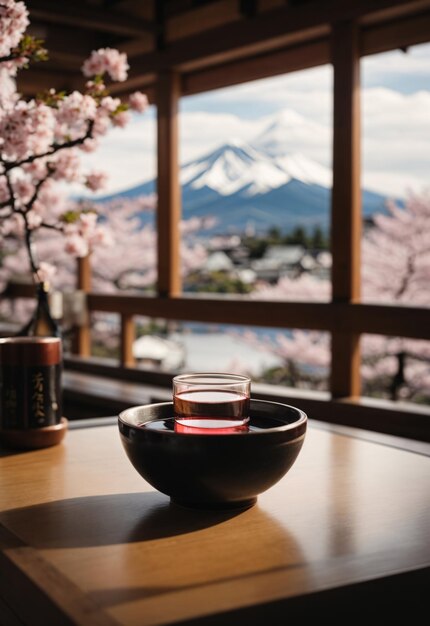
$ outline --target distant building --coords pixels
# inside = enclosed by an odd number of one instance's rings
[[[228,272],[233,270],[234,266],[233,262],[229,256],[225,252],[221,251],[211,253],[204,264],[204,269],[209,272],[225,271]]]
[[[276,282],[282,274],[295,275],[301,273],[302,269],[300,263],[305,254],[305,247],[298,245],[273,245],[268,247],[264,255],[261,259],[254,260],[251,264],[251,268],[255,272],[258,279],[270,282]]]
[[[148,366],[153,366],[170,371],[174,371],[183,366],[185,362],[186,355],[184,347],[178,342],[153,335],[144,335],[134,341],[133,346],[133,356],[139,363]]]
[[[273,260],[274,262],[278,263],[279,267],[287,267],[291,268],[297,265],[303,257],[305,253],[305,248],[300,245],[270,245],[267,249],[263,257],[263,259]]]

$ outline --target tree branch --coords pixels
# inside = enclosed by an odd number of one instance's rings
[[[20,161],[14,162],[3,160],[2,162],[6,172],[10,171],[15,168],[33,162],[38,159],[51,156],[61,150],[74,147],[83,144],[86,139],[92,138],[92,133],[94,125],[94,120],[88,120],[88,127],[86,133],[82,137],[59,144],[54,143],[49,150],[44,153],[32,155]]]
[[[5,176],[8,189],[10,196],[11,207],[13,212],[19,213],[22,217],[24,221],[25,231],[25,235],[24,237],[29,257],[31,269],[33,273],[41,283],[38,271],[39,273],[39,268],[34,256],[32,248],[32,243],[31,239],[32,235],[32,232],[29,226],[28,219],[26,213],[22,210],[17,208],[15,202],[15,198],[11,180],[7,172],[5,172]]]

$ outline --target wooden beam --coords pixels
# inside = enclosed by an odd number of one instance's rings
[[[136,363],[133,354],[133,345],[135,338],[135,325],[133,316],[125,314],[121,314],[120,348],[120,365],[123,367],[133,367]]]
[[[90,310],[113,312],[177,320],[221,323],[280,328],[297,328],[318,330],[331,332],[368,333],[424,339],[430,339],[430,308],[373,305],[369,304],[304,302],[258,301],[243,297],[213,297],[209,296],[164,298],[128,295],[118,295],[88,294],[88,305]]]
[[[428,426],[430,415],[430,410],[428,406],[415,403],[406,403],[370,398],[344,398],[340,400],[334,400],[326,393],[269,384],[253,383],[253,398],[278,402],[300,407],[313,419],[323,422],[328,422],[327,428],[334,428],[333,423],[395,435],[397,440],[386,441],[386,444],[429,455],[429,447],[419,441],[426,442],[430,441],[430,430]],[[66,375],[65,380],[66,401],[70,397],[77,400],[99,402],[104,398],[109,405],[123,403],[127,405],[166,401],[171,393],[171,384],[172,374],[151,369],[122,368],[100,359],[83,359],[65,356]],[[116,386],[123,385],[123,391],[113,399],[108,379],[114,379]],[[357,437],[364,437],[369,440],[370,432],[356,431]],[[398,437],[408,437],[418,441],[400,439]],[[118,406],[116,410],[121,411],[124,407]]]
[[[340,22],[333,27],[334,108],[333,137],[333,178],[331,224],[331,243],[333,259],[332,274],[332,283],[333,303],[351,303],[358,302],[360,298],[361,276],[361,228],[362,220],[360,178],[360,81],[359,32],[356,22]],[[359,335],[354,333],[350,334],[336,330],[332,334],[331,392],[333,397],[356,396],[360,395],[360,364]]]
[[[290,72],[323,65],[331,61],[330,41],[326,38],[312,42],[290,47],[258,56],[232,62],[204,70],[185,74],[182,80],[182,95],[188,95],[238,84],[246,82],[283,74]]]
[[[338,302],[358,302],[360,297],[360,259],[362,214],[361,207],[360,176],[360,81],[359,77],[360,61],[358,53],[358,31],[356,26],[351,23],[342,23],[334,27],[333,32],[334,101],[333,108],[333,182],[331,216],[331,240],[333,260],[332,274],[333,290],[333,301]]]
[[[199,34],[188,37],[173,44],[164,50],[136,57],[133,65],[136,73],[142,73],[172,69],[189,72],[229,62],[235,59],[258,54],[283,47],[318,38],[326,34],[331,22],[346,20],[358,20],[378,12],[378,20],[382,20],[385,14],[393,15],[393,6],[407,15],[430,7],[430,0],[410,3],[406,0],[343,0],[328,0],[324,2],[313,0],[297,6],[289,5],[260,14],[253,18],[236,22]]]
[[[222,298],[209,296],[164,298],[128,295],[106,295],[88,293],[88,307],[90,311],[103,311],[129,315],[141,315],[171,319],[271,327],[312,329],[331,332],[366,333],[430,340],[430,308],[410,307],[391,305],[379,305],[356,303],[283,302],[258,301],[240,297],[223,296]],[[10,283],[2,296],[6,298],[34,298],[34,285]]]
[[[430,8],[430,0],[411,0],[404,2],[388,2],[386,3],[374,2],[373,11],[365,12],[360,16],[360,25],[374,25],[396,19],[419,14],[420,13],[426,11]]]
[[[131,59],[136,56],[144,53],[151,52],[155,51],[155,39],[153,35],[147,34],[143,34],[143,35],[120,43],[116,46],[119,50],[126,53],[129,59]]]
[[[157,125],[157,157],[158,169],[157,184],[158,200],[157,213],[158,235],[158,292],[161,297],[174,296],[181,293],[180,250],[180,234],[179,227],[181,216],[181,199],[179,179],[178,128],[178,103],[180,95],[180,82],[179,75],[174,73],[166,73],[159,76],[157,84],[157,95],[156,99],[158,108]]]
[[[230,0],[218,0],[205,5],[194,7],[186,12],[171,16],[166,21],[166,42],[170,43],[189,36],[230,23],[241,19],[241,15],[238,2]]]
[[[77,86],[79,80],[82,85],[84,78],[78,73],[68,73],[64,71],[44,69],[40,65],[36,68],[33,67],[27,70],[23,70],[18,73],[17,80],[17,87],[19,92],[26,96],[33,96],[42,91],[54,88],[57,90],[71,90]]]
[[[77,259],[77,288],[84,291],[84,292],[89,293],[91,289],[91,272],[90,255]]]
[[[361,55],[367,55],[380,53],[389,50],[397,48],[404,48],[410,46],[428,42],[430,41],[430,12],[415,16],[394,20],[382,25],[372,26],[363,29],[361,37],[360,49]]]
[[[30,19],[42,20],[46,22],[53,23],[65,24],[82,28],[121,35],[138,37],[143,32],[153,32],[154,27],[151,21],[140,17],[128,15],[118,12],[106,10],[105,8],[93,9],[85,2],[74,0],[74,3],[56,2],[49,0],[28,0],[27,4],[30,14]]]
[[[206,69],[182,73],[181,89],[182,95],[191,95],[260,79],[327,64],[331,61],[330,40],[328,36],[316,40],[292,45],[282,49],[210,67]],[[404,18],[387,23],[363,28],[360,37],[360,55],[369,55],[418,44],[430,41],[430,12],[412,17]],[[111,93],[120,94],[130,93],[134,89],[145,89],[150,101],[154,102],[153,86],[155,74],[137,75],[137,76],[122,83],[117,83],[111,86]],[[136,68],[131,60],[132,74]],[[119,47],[126,50],[127,45]]]
[[[209,63],[207,59],[192,62],[178,63],[181,58],[180,50],[176,44],[171,45],[172,54],[153,52],[142,55],[141,51],[153,50],[154,36],[146,34],[139,38],[118,44],[118,48],[130,55],[130,79],[124,83],[112,84],[111,93],[124,94],[156,81],[154,71],[170,64],[181,70],[183,94],[191,94],[262,78],[321,64],[328,62],[329,28],[327,23],[312,32],[308,30],[289,34],[289,43],[279,46],[279,39],[265,46],[274,47],[271,51],[253,52],[251,57],[245,58],[236,51],[232,54],[227,50],[217,63],[213,60]],[[361,55],[373,54],[400,47],[422,43],[430,39],[429,31],[430,11],[376,24],[365,23],[362,27],[360,50]],[[57,70],[48,72],[49,66],[45,69],[36,68],[19,74],[20,90],[26,95],[31,95],[42,89],[55,85],[68,89],[78,88],[82,83],[81,74],[65,74]],[[84,51],[79,37],[81,53],[62,45],[62,37],[56,35],[56,30],[71,31],[68,27],[57,26],[48,38],[48,47],[53,46],[52,59],[55,64],[65,64],[66,69],[79,68],[78,57],[82,53],[81,62],[91,49],[98,46],[92,35],[92,45],[87,36]],[[406,5],[396,4],[397,13],[430,6],[429,2],[413,2]],[[284,7],[274,12],[279,16],[286,11]],[[197,63],[208,67],[197,69],[193,66]],[[234,59],[239,54],[240,59],[228,60],[231,55]],[[273,19],[273,10],[267,13]]]
[[[89,313],[85,324],[76,328],[73,349],[73,353],[86,357],[91,356],[91,352],[90,317]],[[88,255],[85,257],[77,259],[77,289],[82,291],[87,295],[91,289],[91,273],[90,256]]]
[[[118,83],[113,83],[109,88],[110,93],[114,96],[119,96],[117,97],[125,96],[137,90],[143,91],[147,96],[150,104],[156,104],[156,95],[155,76],[142,76],[144,77],[139,77]]]
[[[104,35],[98,32],[92,32],[72,26],[59,24],[49,24],[45,22],[40,22],[34,19],[29,26],[28,33],[38,39],[42,39],[48,51],[49,59],[65,60],[70,63],[74,62],[77,67],[81,66],[84,60],[88,57],[92,50],[104,46],[113,45],[113,41],[114,37],[110,35]]]

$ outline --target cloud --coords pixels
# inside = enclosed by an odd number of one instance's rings
[[[190,112],[181,112],[179,125],[180,137],[180,161],[183,163],[196,158],[204,153],[208,153],[221,144],[233,139],[247,140],[262,129],[267,121],[267,117],[257,120],[251,120],[243,119],[236,115],[224,112],[216,113],[209,113],[204,111]]]
[[[187,99],[189,107],[192,100],[199,103],[201,107],[207,107],[210,103],[211,111],[216,106],[221,110],[232,110],[239,116],[251,119],[272,113],[282,108],[290,108],[323,124],[329,124],[332,116],[332,96],[333,72],[330,66],[321,67],[255,81],[232,87],[212,91],[207,94],[194,96]]]
[[[363,90],[362,102],[363,114],[363,163],[363,183],[373,189],[387,193],[405,195],[409,187],[418,191],[429,185],[430,157],[430,92],[423,91],[410,94],[403,94],[386,89],[377,88]]]
[[[413,76],[422,83],[422,79],[430,77],[430,44],[423,44],[409,48],[406,53],[399,50],[363,57],[361,64],[362,78],[363,82],[378,80],[379,84],[383,85],[388,74],[393,75],[397,75],[400,80],[404,75]]]

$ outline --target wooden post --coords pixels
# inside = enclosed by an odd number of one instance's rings
[[[158,201],[157,217],[158,221],[158,292],[161,297],[175,296],[181,294],[180,253],[180,232],[179,227],[181,216],[181,196],[179,180],[178,147],[178,125],[177,114],[180,91],[180,81],[178,73],[168,72],[159,75],[157,85],[157,105],[158,109],[157,126],[157,142],[158,174],[157,179]]]
[[[333,179],[331,225],[331,241],[333,260],[332,279],[333,303],[354,303],[360,301],[361,273],[361,228],[362,220],[360,178],[360,65],[358,28],[354,22],[342,22],[332,26],[332,55],[334,71],[334,116],[333,139]],[[359,335],[334,331],[332,335],[331,392],[333,398],[360,395],[360,360]]]
[[[121,324],[120,347],[120,364],[124,367],[132,367],[135,365],[135,361],[132,348],[135,337],[135,325],[133,316],[128,314],[121,314]]]
[[[90,317],[89,319],[89,313],[85,324],[76,328],[74,339],[73,352],[81,356],[86,357],[91,356]],[[91,274],[90,255],[77,259],[77,289],[83,291],[86,295],[91,291]]]

